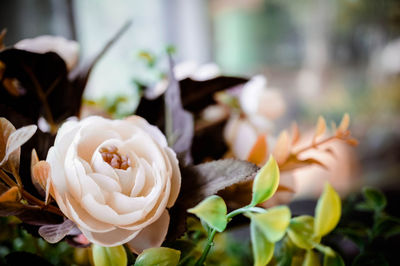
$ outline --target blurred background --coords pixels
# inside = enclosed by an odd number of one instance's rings
[[[356,155],[344,153],[338,156],[356,158],[351,171],[339,164],[334,165],[334,175],[357,184],[368,184],[391,190],[398,190],[400,186],[400,116],[400,2],[395,0],[223,0],[149,0],[145,1],[133,0],[1,0],[0,5],[0,28],[7,28],[6,45],[12,45],[22,39],[45,34],[58,35],[79,41],[81,59],[87,58],[96,53],[117,30],[128,20],[134,22],[130,28],[97,65],[84,96],[88,101],[120,96],[131,99],[126,108],[134,110],[136,104],[137,86],[134,80],[154,81],[138,55],[143,50],[160,55],[168,45],[173,45],[176,51],[175,58],[177,62],[193,61],[197,64],[216,62],[223,74],[248,77],[258,74],[266,75],[270,87],[279,88],[286,102],[286,114],[277,121],[277,131],[288,126],[294,119],[304,128],[312,128],[319,114],[330,120],[339,121],[344,112],[348,112],[352,119],[351,130],[360,143],[356,150]]]

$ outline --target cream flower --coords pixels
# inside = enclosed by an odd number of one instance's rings
[[[173,206],[180,191],[181,177],[175,153],[167,145],[166,138],[159,130],[138,116],[132,116],[124,120],[113,120],[92,116],[79,121],[68,121],[59,129],[54,146],[50,148],[46,161],[51,165],[51,180],[54,192],[53,196],[62,212],[71,220],[75,222],[84,235],[92,242],[104,246],[114,246],[128,243],[132,250],[138,254],[147,248],[158,246],[164,241],[169,225],[169,213],[166,209]]]
[[[35,38],[21,40],[13,46],[18,49],[38,53],[54,52],[58,54],[65,62],[68,70],[71,71],[77,64],[79,56],[79,46],[76,41],[68,40],[62,37],[58,36],[43,35]]]

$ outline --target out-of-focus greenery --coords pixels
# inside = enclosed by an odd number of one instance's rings
[[[48,243],[40,237],[36,237],[27,232],[20,224],[20,220],[12,216],[7,218],[1,217],[0,220],[0,264],[5,264],[5,257],[8,253],[23,251],[38,255],[54,265],[78,265],[75,263],[74,248],[64,241],[56,244],[50,244]]]

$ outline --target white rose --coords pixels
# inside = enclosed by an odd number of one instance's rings
[[[58,36],[43,35],[35,38],[21,40],[13,46],[18,49],[38,53],[55,52],[65,61],[68,71],[72,70],[77,64],[79,56],[79,45],[76,41],[68,40],[62,37]]]
[[[128,243],[134,252],[139,253],[148,248],[158,246],[164,241],[169,225],[169,215],[167,208],[172,207],[180,191],[181,177],[175,153],[167,145],[166,138],[159,130],[140,117],[132,116],[124,120],[113,120],[92,116],[79,121],[68,121],[59,129],[54,146],[50,148],[46,161],[51,165],[51,180],[53,188],[53,195],[60,209],[70,220],[74,221],[85,236],[92,242],[104,246],[114,246]]]

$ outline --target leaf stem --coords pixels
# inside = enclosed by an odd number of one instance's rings
[[[206,246],[200,258],[196,263],[195,266],[203,266],[207,256],[210,250],[213,245],[213,240],[215,235],[217,231],[214,228],[209,235],[208,237]]]
[[[213,228],[210,234],[209,232],[209,234],[205,248],[200,258],[196,263],[195,266],[203,266],[207,256],[212,246],[213,246],[213,242],[215,235],[217,231]],[[241,208],[234,210],[228,214],[227,215],[228,224],[230,222],[232,218],[242,213],[249,211],[261,213],[259,212],[265,212],[265,210],[261,208],[258,207],[254,207],[250,205],[248,205]]]
[[[4,172],[4,171],[0,169],[0,177],[7,185],[11,187],[16,186],[18,185]]]

